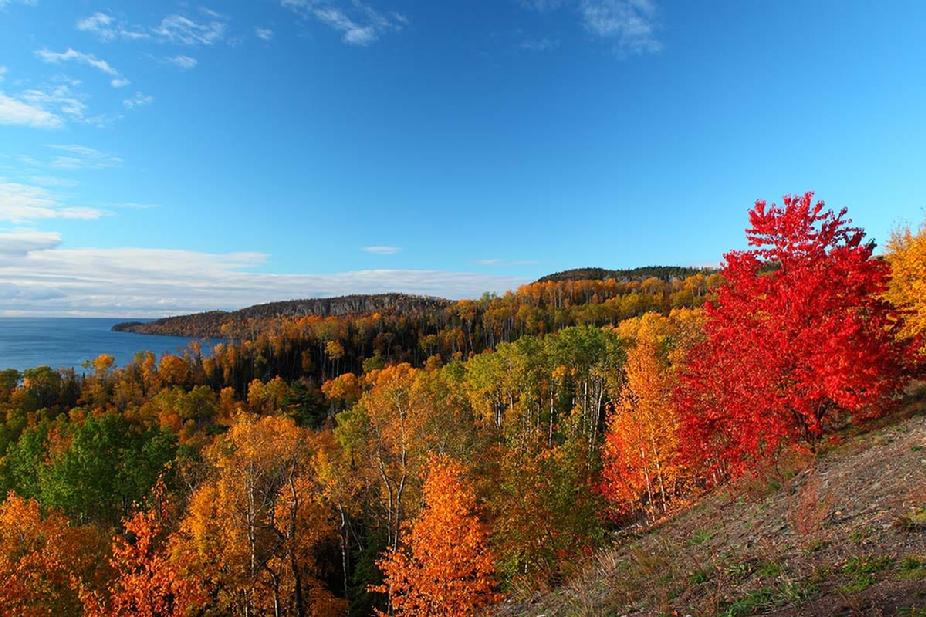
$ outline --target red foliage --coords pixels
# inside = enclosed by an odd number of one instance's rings
[[[147,511],[140,511],[124,522],[124,535],[115,537],[113,542],[111,563],[118,576],[111,586],[109,603],[96,594],[84,593],[82,598],[86,616],[91,617],[181,617],[204,602],[200,581],[182,577],[176,564],[172,563],[164,546],[165,532],[162,521],[167,515],[167,503],[162,499],[163,485],[159,483],[155,488],[156,507]]]
[[[874,243],[863,243],[864,233],[847,219],[845,209],[835,214],[808,193],[802,196],[785,196],[783,208],[757,201],[750,213],[749,250],[728,252],[722,272],[725,282],[718,291],[717,302],[706,304],[706,340],[694,349],[677,398],[683,415],[682,440],[690,460],[733,475],[753,466],[756,460],[773,453],[785,442],[815,443],[836,417],[847,412],[853,419],[884,410],[883,402],[903,386],[909,346],[895,342],[896,315],[890,305],[880,298],[889,278],[889,264],[873,256]]]

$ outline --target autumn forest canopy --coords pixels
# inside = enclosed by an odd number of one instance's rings
[[[207,313],[126,328],[223,338],[212,350],[193,344],[181,355],[141,353],[124,367],[104,352],[79,371],[43,367],[0,371],[0,492],[0,614],[17,616],[352,615],[475,615],[505,599],[557,587],[586,559],[628,528],[645,528],[683,511],[704,495],[796,453],[812,456],[835,432],[891,414],[911,382],[922,377],[926,326],[926,229],[898,229],[881,252],[844,210],[831,210],[809,193],[784,197],[779,206],[758,200],[748,213],[745,249],[725,253],[720,270],[670,268],[612,271],[593,268],[548,276],[508,293],[455,302],[399,295],[263,305],[237,313]]]

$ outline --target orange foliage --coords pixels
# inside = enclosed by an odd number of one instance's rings
[[[201,583],[196,577],[185,577],[170,560],[164,542],[165,531],[161,520],[167,515],[166,504],[160,497],[164,486],[159,484],[155,491],[155,498],[160,501],[159,506],[148,511],[140,511],[124,522],[124,535],[114,537],[111,562],[118,575],[111,585],[109,601],[105,602],[96,594],[82,593],[86,617],[181,617],[205,601]]]
[[[446,457],[433,457],[424,489],[425,507],[411,525],[408,541],[410,552],[389,549],[378,564],[385,576],[385,584],[371,589],[389,593],[393,614],[423,616],[453,615],[458,616],[473,615],[481,608],[499,599],[494,590],[492,554],[487,544],[487,529],[476,516],[476,497],[473,489],[465,477],[462,465]]]
[[[200,573],[208,585],[216,608],[227,614],[271,614],[275,605],[286,614],[331,615],[342,604],[328,593],[317,579],[316,548],[334,534],[330,511],[325,507],[312,467],[311,452],[315,441],[309,431],[297,427],[290,419],[274,416],[258,418],[249,414],[239,414],[225,437],[206,449],[206,457],[212,468],[211,476],[194,491],[173,550],[174,561],[192,572]]]
[[[32,499],[25,500],[11,491],[0,507],[0,611],[6,617],[24,617],[55,616],[79,612],[79,592],[85,578],[88,583],[93,576],[95,563],[99,561],[95,552],[98,538],[90,528],[71,527],[64,515],[53,511],[43,518],[38,503]]]
[[[674,309],[668,317],[650,313],[621,323],[616,330],[630,347],[624,369],[625,379],[618,401],[612,406],[603,450],[602,493],[611,503],[615,513],[622,515],[631,513],[641,507],[654,519],[658,512],[666,512],[669,500],[678,493],[678,483],[684,479],[685,473],[678,460],[680,422],[674,399],[678,373],[688,351],[700,338],[703,312],[696,309]]]

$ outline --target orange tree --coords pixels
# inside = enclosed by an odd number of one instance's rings
[[[642,508],[652,517],[666,511],[669,500],[676,496],[687,475],[679,460],[678,413],[673,397],[679,370],[683,365],[687,351],[700,336],[701,314],[700,309],[676,309],[667,317],[653,312],[622,322],[616,329],[628,349],[623,383],[618,399],[611,407],[602,453],[603,463],[601,489],[616,515],[632,514]]]
[[[899,329],[899,337],[907,339],[916,338],[922,350],[923,337],[926,332],[926,226],[922,226],[915,234],[908,228],[895,231],[888,242],[886,258],[891,267],[891,276],[890,283],[885,293],[885,298],[903,312],[904,322]]]
[[[124,533],[114,538],[110,562],[117,575],[111,585],[108,600],[88,592],[81,595],[87,617],[182,617],[205,602],[201,583],[196,576],[184,576],[180,568],[171,562],[166,545],[167,532],[163,525],[168,515],[164,485],[160,483],[154,489],[153,500],[157,503],[150,510],[138,512],[124,522]]]
[[[384,585],[373,587],[373,591],[388,592],[393,613],[397,615],[434,616],[454,615],[463,616],[475,614],[479,609],[496,600],[493,576],[493,556],[488,546],[488,531],[477,515],[476,493],[465,478],[463,465],[447,457],[435,456],[430,459],[430,469],[423,489],[425,506],[408,529],[408,551],[389,548],[378,564],[384,575]]]

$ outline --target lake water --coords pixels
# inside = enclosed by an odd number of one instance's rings
[[[150,351],[160,355],[168,352],[175,353],[183,350],[192,339],[185,337],[150,335],[143,335],[127,332],[114,332],[110,329],[114,324],[129,321],[146,321],[129,318],[0,318],[0,369],[13,368],[21,370],[43,365],[59,368],[74,368],[79,370],[82,363],[105,352],[114,356],[118,365],[128,364],[138,351]],[[203,342],[204,354],[217,341]]]

